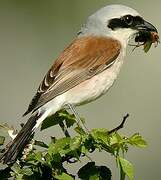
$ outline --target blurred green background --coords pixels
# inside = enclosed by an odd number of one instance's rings
[[[108,4],[117,3],[127,5],[137,10],[142,14],[144,18],[151,22],[157,27],[158,31],[161,31],[160,19],[161,13],[160,9],[161,5],[161,0],[155,0],[152,1],[138,0],[133,1],[129,0],[38,0],[0,0],[0,94],[0,121],[9,123],[20,129],[19,123],[25,122],[26,119],[21,117],[27,107],[41,80],[53,61],[75,36],[77,32],[88,16],[103,6]],[[148,142],[148,148],[144,149],[131,149],[128,154],[127,159],[134,163],[136,180],[146,180],[159,179],[161,176],[161,129],[161,98],[160,94],[161,90],[161,64],[160,53],[161,45],[157,48],[152,48],[146,55],[141,48],[132,52],[130,48],[119,77],[117,81],[107,94],[98,100],[90,104],[78,108],[79,113],[87,119],[87,125],[89,128],[100,127],[112,128],[118,125],[125,114],[129,112],[130,116],[125,127],[121,132],[125,134],[130,135],[139,131]],[[96,153],[93,157],[100,165],[104,164],[110,167],[113,172],[113,179],[118,180],[118,171],[115,167],[115,163],[113,159],[103,153]],[[42,133],[37,133],[38,140],[50,135],[61,135],[59,127],[55,127]],[[69,165],[71,171],[75,171],[87,160],[83,159],[77,166]]]

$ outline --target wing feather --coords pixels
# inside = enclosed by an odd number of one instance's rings
[[[84,37],[76,39],[73,43],[68,46],[61,55],[55,62],[44,78],[42,82],[39,87],[37,94],[39,94],[38,99],[34,98],[29,106],[27,113],[34,111],[57,96],[65,92],[79,84],[84,81],[91,78],[95,75],[101,72],[110,67],[114,63],[120,52],[121,46],[119,42],[110,38],[104,37],[88,36],[90,37]]]

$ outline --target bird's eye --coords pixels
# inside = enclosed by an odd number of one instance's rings
[[[125,15],[127,16],[123,16],[123,18],[124,22],[128,25],[132,25],[133,21],[133,16],[129,15]]]

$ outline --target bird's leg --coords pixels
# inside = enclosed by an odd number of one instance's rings
[[[85,125],[86,124],[82,123],[81,119],[75,108],[75,106],[69,103],[67,105],[70,110],[71,110],[74,115],[76,119],[77,124],[80,128],[81,127],[80,122],[81,122],[83,126],[83,130],[84,128],[88,133],[89,131]]]
[[[63,132],[66,137],[70,137],[70,135],[68,131],[66,126],[65,125],[63,121],[61,121],[60,123],[59,121],[59,126],[60,126]]]
[[[79,123],[80,125],[81,120],[80,117],[75,108],[73,105],[68,103],[67,105],[74,115],[76,119],[78,125]]]

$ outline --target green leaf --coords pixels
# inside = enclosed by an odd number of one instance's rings
[[[48,128],[56,125],[60,123],[60,121],[62,121],[64,120],[60,118],[58,113],[53,114],[55,115],[49,117],[44,120],[41,126],[41,131]]]
[[[85,135],[86,133],[83,129],[83,128],[79,126],[78,128],[78,126],[73,129],[77,132],[77,133],[81,135]]]
[[[47,152],[44,157],[46,165],[50,167],[51,169],[52,167],[52,163],[51,165],[52,158]],[[55,159],[54,158],[54,160],[55,160]],[[59,159],[59,161],[60,161],[60,160]]]
[[[59,153],[55,153],[57,154],[53,154],[52,157],[52,161],[57,162],[61,162],[61,158],[62,159]]]
[[[21,170],[20,165],[18,163],[14,163],[12,167],[11,168],[12,171],[16,173],[19,173]]]
[[[34,142],[34,146],[35,145],[45,148],[48,148],[48,145],[41,141],[39,141],[35,140]]]
[[[124,173],[128,176],[129,180],[134,180],[134,171],[133,166],[130,162],[125,159],[121,157],[118,157],[120,165]]]
[[[100,141],[105,143],[105,144],[109,145],[109,136],[107,132],[108,132],[107,129],[101,128],[99,129],[93,129],[91,133],[92,136],[94,137],[95,141],[100,142]]]
[[[69,152],[70,150],[69,146],[71,138],[70,137],[66,137],[64,138],[63,138],[56,140],[56,143],[52,143],[49,145],[48,152],[50,155],[53,154],[61,153],[59,154],[63,155]]]
[[[56,175],[53,177],[59,180],[74,180],[74,178],[68,174],[63,172],[61,175]]]
[[[128,139],[128,143],[132,145],[136,145],[135,146],[143,148],[147,146],[147,144],[145,140],[143,139],[141,135],[138,134],[140,133],[136,133]]]
[[[76,121],[75,122],[75,117],[74,115],[69,113],[65,110],[61,110],[59,111],[52,116],[49,117],[44,120],[41,126],[41,130],[43,130],[49,128],[49,127],[57,125],[61,122],[65,120],[67,127],[68,128],[72,126],[73,126],[73,125]]]
[[[78,136],[74,137],[72,140],[71,138],[70,145],[71,150],[76,150],[80,147],[81,143],[81,139],[82,140],[80,136]]]
[[[116,132],[117,133],[113,133],[110,139],[110,145],[119,144],[117,143],[122,143],[123,139],[123,137]]]
[[[23,167],[22,172],[24,175],[31,176],[33,173],[31,169],[27,167]]]
[[[99,174],[93,174],[95,175],[91,175],[89,178],[89,180],[100,180],[99,176],[97,175]]]
[[[0,136],[0,146],[4,144],[5,138],[4,136]]]
[[[69,128],[74,125],[75,121],[76,122],[74,117],[74,119],[72,118],[67,118],[69,119],[65,119],[66,124],[67,128]]]
[[[90,150],[90,152],[93,151],[98,147],[94,146],[96,145],[96,141],[95,143],[93,136],[92,138],[91,134],[86,134],[82,136],[81,137],[81,141],[80,152],[84,154],[88,153]]]
[[[111,176],[112,177],[110,169],[104,166],[97,166],[96,167],[95,162],[89,162],[78,171],[78,177],[83,180],[111,180]]]
[[[15,179],[18,180],[24,180],[23,175],[24,174],[17,174],[19,175],[15,175]]]
[[[43,162],[42,157],[42,153],[38,151],[38,152],[35,153],[34,159],[40,162]]]
[[[152,41],[147,41],[144,45],[144,52],[147,53],[151,47],[152,43]]]
[[[74,115],[69,113],[65,110],[61,110],[63,111],[60,111],[59,116],[65,120],[67,128],[69,128],[74,125],[75,121],[76,123],[75,116]]]

